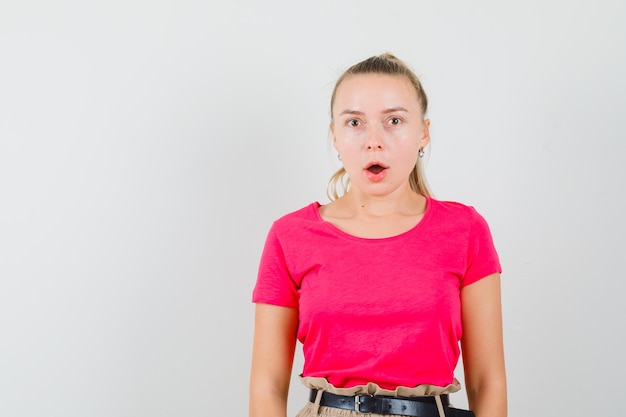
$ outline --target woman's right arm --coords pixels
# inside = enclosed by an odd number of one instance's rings
[[[298,309],[282,307],[267,304],[257,303],[256,306],[250,382],[249,411],[249,417],[286,417],[287,401],[294,356],[298,318]]]

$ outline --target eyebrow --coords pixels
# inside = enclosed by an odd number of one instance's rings
[[[402,111],[403,112],[408,112],[408,110],[401,106],[397,106],[399,107],[395,107],[387,109],[382,112],[384,114],[396,112]]]
[[[398,107],[394,107],[383,110],[382,113],[385,114],[397,112],[409,112],[406,108],[399,106]],[[339,116],[348,114],[349,115],[364,115],[364,113],[360,111],[356,110],[346,109],[339,114],[341,115]]]

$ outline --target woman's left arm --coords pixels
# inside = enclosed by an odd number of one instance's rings
[[[461,297],[463,333],[461,344],[466,388],[470,410],[474,411],[477,417],[507,417],[507,396],[502,327],[501,292],[500,287],[500,273],[494,273],[461,289]]]

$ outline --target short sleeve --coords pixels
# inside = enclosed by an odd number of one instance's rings
[[[260,261],[256,284],[253,291],[252,301],[256,303],[263,303],[292,308],[298,308],[299,296],[297,285],[292,279],[288,269],[284,251],[279,236],[275,222],[268,233]]]
[[[472,208],[472,214],[473,216],[469,234],[466,269],[461,285],[463,287],[479,280],[489,275],[502,272],[498,254],[497,253],[489,227],[486,221],[476,210]]]

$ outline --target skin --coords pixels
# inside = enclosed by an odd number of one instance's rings
[[[429,120],[425,120],[420,108],[417,93],[405,77],[373,74],[362,74],[348,77],[338,87],[332,113],[331,130],[335,147],[351,180],[351,188],[344,196],[320,208],[320,213],[325,220],[352,235],[368,238],[379,238],[397,235],[414,227],[422,218],[425,208],[425,198],[411,190],[408,177],[418,157],[418,152],[429,144]],[[470,407],[478,417],[505,417],[507,412],[499,274],[493,274],[463,288],[461,292],[463,335],[461,342],[466,389]],[[287,399],[295,349],[298,314],[297,310],[258,303],[256,307],[250,386],[250,417],[286,417]],[[386,168],[382,175],[371,174],[367,169],[374,162]]]
[[[298,318],[298,310],[258,303],[256,307],[249,399],[249,417],[286,417],[287,399],[296,342],[296,333]]]
[[[468,397],[469,408],[473,410],[477,417],[505,417],[507,413],[507,391],[504,358],[500,287],[500,274],[496,273],[482,279],[463,288],[461,294],[463,333],[461,344],[465,377],[465,386]]]
[[[347,77],[338,88],[332,113],[333,119],[330,126],[334,145],[350,178],[351,188],[344,196],[321,208],[320,212],[323,218],[348,233],[362,237],[378,238],[396,235],[410,229],[421,220],[426,204],[425,198],[411,190],[409,176],[417,160],[419,151],[429,144],[429,120],[424,120],[416,92],[406,77],[371,74]],[[386,167],[383,180],[372,181],[366,168],[373,163],[378,163]]]

